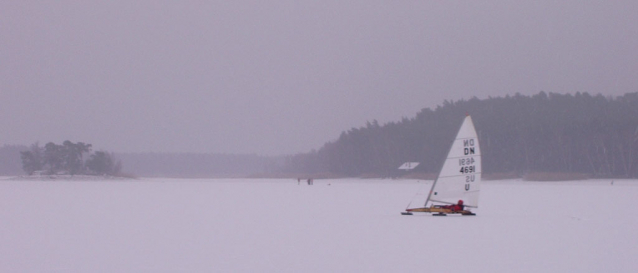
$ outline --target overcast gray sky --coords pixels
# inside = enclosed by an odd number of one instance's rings
[[[89,142],[99,149],[120,152],[211,152],[274,155],[306,152],[338,137],[341,132],[375,119],[382,123],[413,116],[422,108],[435,107],[444,101],[520,93],[528,95],[541,91],[561,93],[589,92],[615,96],[638,91],[638,1],[412,1],[406,0],[324,1],[128,1],[102,1],[1,1],[0,6],[0,144],[60,143],[65,140]]]

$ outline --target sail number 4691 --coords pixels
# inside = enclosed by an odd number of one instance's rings
[[[460,173],[472,173],[476,171],[475,166],[464,166],[466,167],[461,167],[460,169]]]

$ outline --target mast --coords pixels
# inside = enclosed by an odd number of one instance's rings
[[[434,182],[433,183],[425,203],[424,206],[427,207],[427,205],[432,195],[434,189],[438,180],[439,180],[439,177],[441,174],[445,165],[445,159],[442,163],[436,178]],[[466,118],[463,120],[461,125],[458,130],[456,135],[455,138],[450,145],[450,149],[449,147],[448,152],[446,155],[446,160],[452,150],[455,141],[458,136],[458,134],[465,123],[465,122],[469,116],[469,114],[466,114]]]

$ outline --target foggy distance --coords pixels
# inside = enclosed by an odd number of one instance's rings
[[[27,1],[4,1],[0,7],[0,145],[28,145],[35,142],[83,141],[109,151],[130,153],[151,152],[254,153],[260,155],[277,155],[307,152],[339,137],[341,132],[373,120],[382,124],[415,116],[422,108],[439,106],[443,101],[519,94],[530,95],[543,91],[563,94],[581,92],[614,96],[638,91],[638,18],[638,4],[632,1],[597,2],[569,1],[536,1],[523,3],[506,1],[317,1],[235,2],[109,1],[104,3],[65,1],[38,3]]]

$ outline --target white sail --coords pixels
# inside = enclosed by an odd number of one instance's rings
[[[469,207],[478,207],[481,176],[481,156],[477,134],[470,116],[468,115],[464,120],[454,141],[438,176],[433,185],[428,198],[429,201],[451,204],[456,204],[459,200],[463,200],[464,204]],[[427,200],[425,205],[427,206]]]

